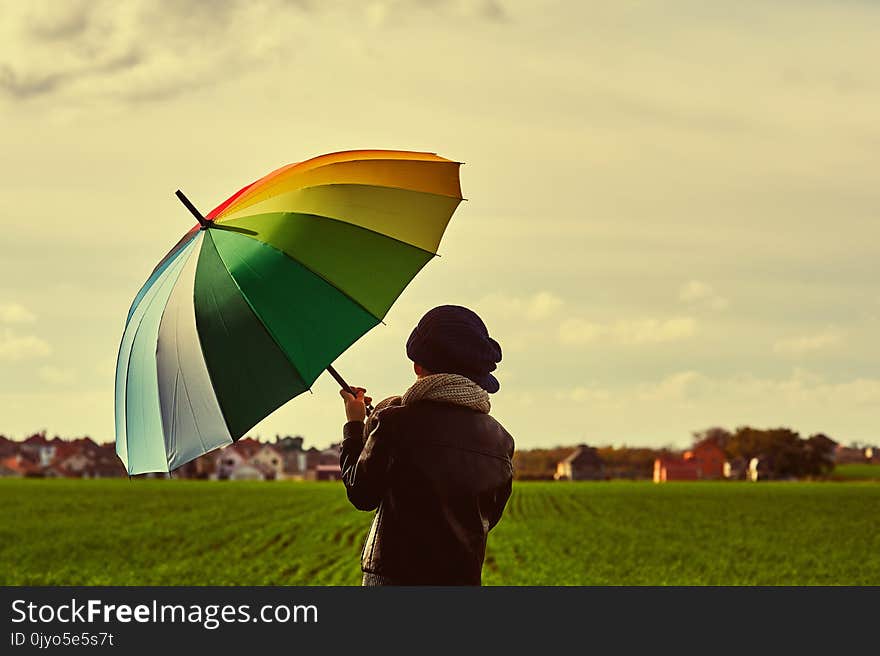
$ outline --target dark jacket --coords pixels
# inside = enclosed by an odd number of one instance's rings
[[[341,457],[342,476],[350,502],[359,510],[378,510],[362,551],[362,571],[379,575],[401,585],[479,585],[488,532],[498,523],[511,492],[514,440],[500,424],[490,416],[455,404],[423,400],[399,407],[389,407],[381,411],[376,425],[365,441],[362,421],[345,423]]]

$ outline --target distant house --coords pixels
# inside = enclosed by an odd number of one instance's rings
[[[699,480],[700,476],[700,470],[699,465],[696,461],[673,457],[662,457],[655,460],[654,464],[653,481],[656,483],[671,481],[688,481]]]
[[[284,468],[284,459],[281,453],[271,444],[262,443],[251,438],[244,438],[217,451],[212,454],[214,460],[212,477],[221,480],[274,480],[283,478]]]
[[[56,444],[46,438],[45,433],[39,433],[30,436],[19,445],[19,454],[41,467],[46,467],[54,460]],[[59,441],[58,438],[54,438]]]
[[[247,463],[243,463],[237,467],[230,474],[229,479],[238,481],[243,480],[265,480],[265,472],[258,467]]]
[[[276,436],[275,441],[272,445],[281,455],[283,462],[283,477],[290,479],[297,479],[301,480],[305,477],[307,469],[307,457],[306,452],[303,448],[304,438],[300,436],[288,436],[282,437]]]
[[[201,479],[207,479],[216,478],[216,470],[217,462],[216,453],[210,452],[190,461],[180,466],[173,471],[173,477],[178,478]]]
[[[0,477],[20,477],[24,475],[22,469],[18,466],[17,457],[13,455],[0,459]]]
[[[217,451],[215,456],[215,467],[216,477],[220,480],[226,480],[231,479],[234,472],[246,463],[245,457],[239,451],[235,449],[233,444]]]
[[[690,461],[696,462],[699,467],[699,478],[704,479],[719,479],[724,477],[724,464],[727,460],[725,452],[714,441],[708,440],[703,440],[695,445],[692,450],[688,451],[684,454],[684,459]]]
[[[0,460],[13,456],[17,453],[17,443],[9,439],[2,435],[0,435]]]
[[[43,467],[38,460],[28,453],[21,453],[4,459],[2,463],[5,469],[12,471],[14,476],[33,477],[37,477],[41,476]]]
[[[314,480],[319,481],[336,481],[341,480],[341,470],[338,463],[334,465],[318,465],[314,471]]]
[[[655,483],[671,481],[706,480],[722,479],[729,476],[732,471],[732,464],[728,462],[724,451],[717,442],[711,439],[704,439],[699,442],[690,450],[684,452],[681,457],[671,456],[664,456],[655,460],[653,479]]]
[[[321,451],[313,446],[305,451],[306,465],[306,471],[313,471],[321,462]]]
[[[59,460],[58,466],[70,476],[77,477],[86,477],[89,468],[92,463],[91,457],[81,452],[75,452]]]
[[[306,452],[301,450],[299,451],[288,451],[283,453],[283,469],[285,478],[302,480],[307,473],[306,458]]]
[[[249,464],[257,467],[264,472],[264,477],[268,480],[278,480],[282,478],[284,473],[284,460],[282,455],[272,446],[268,444],[264,444],[249,460]]]
[[[328,448],[321,451],[320,454],[318,464],[321,465],[338,465],[339,461],[341,444],[335,443]]]
[[[837,464],[846,464],[867,463],[871,462],[875,454],[873,447],[848,447],[841,445],[836,445],[834,452],[834,462]]]
[[[98,444],[88,437],[83,437],[68,441],[56,436],[50,440],[46,438],[45,433],[38,433],[21,442],[14,442],[3,438],[0,442],[0,459],[3,463],[0,469],[0,475],[11,476],[83,478],[102,477],[119,477],[125,475],[125,471],[116,455],[114,443]]]
[[[303,451],[304,438],[301,436],[289,436],[281,437],[276,435],[275,441],[272,445],[283,454],[289,451]]]
[[[307,453],[307,469],[305,478],[309,480],[326,481],[332,481],[341,480],[341,471],[339,463],[339,444],[333,444],[330,448],[319,451],[310,449]]]
[[[596,449],[585,444],[581,444],[565,459],[557,463],[557,468],[554,476],[554,480],[602,480],[604,476],[604,468],[603,463]]]

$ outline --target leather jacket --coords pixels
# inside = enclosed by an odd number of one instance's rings
[[[402,585],[480,585],[488,532],[498,523],[512,489],[514,441],[507,432],[493,417],[468,408],[443,402],[421,400],[404,406],[384,408],[370,436],[364,436],[364,422],[356,421],[345,424],[340,463],[348,498],[357,509],[376,512],[362,555],[362,570]]]

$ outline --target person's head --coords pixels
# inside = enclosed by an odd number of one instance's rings
[[[488,333],[486,326],[476,313],[462,306],[444,305],[434,308],[425,314],[411,333],[406,345],[407,356],[413,361],[415,373],[420,377],[440,373],[453,373],[466,376],[492,394],[500,389],[499,381],[490,373],[496,369],[502,357],[501,347]]]

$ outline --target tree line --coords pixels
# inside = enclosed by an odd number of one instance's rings
[[[776,479],[818,477],[826,476],[833,470],[836,442],[825,434],[818,433],[805,438],[789,428],[760,429],[742,425],[733,431],[718,427],[714,427],[693,433],[692,451],[708,444],[714,444],[723,451],[727,459],[744,470],[754,458],[758,459],[762,477]],[[674,458],[682,456],[682,452],[668,447],[660,448],[598,446],[597,451],[602,461],[606,478],[648,479],[652,477],[654,461],[659,458]],[[559,462],[572,453],[576,446],[559,446],[561,447],[519,450],[514,455],[515,477],[519,480],[551,480]]]

